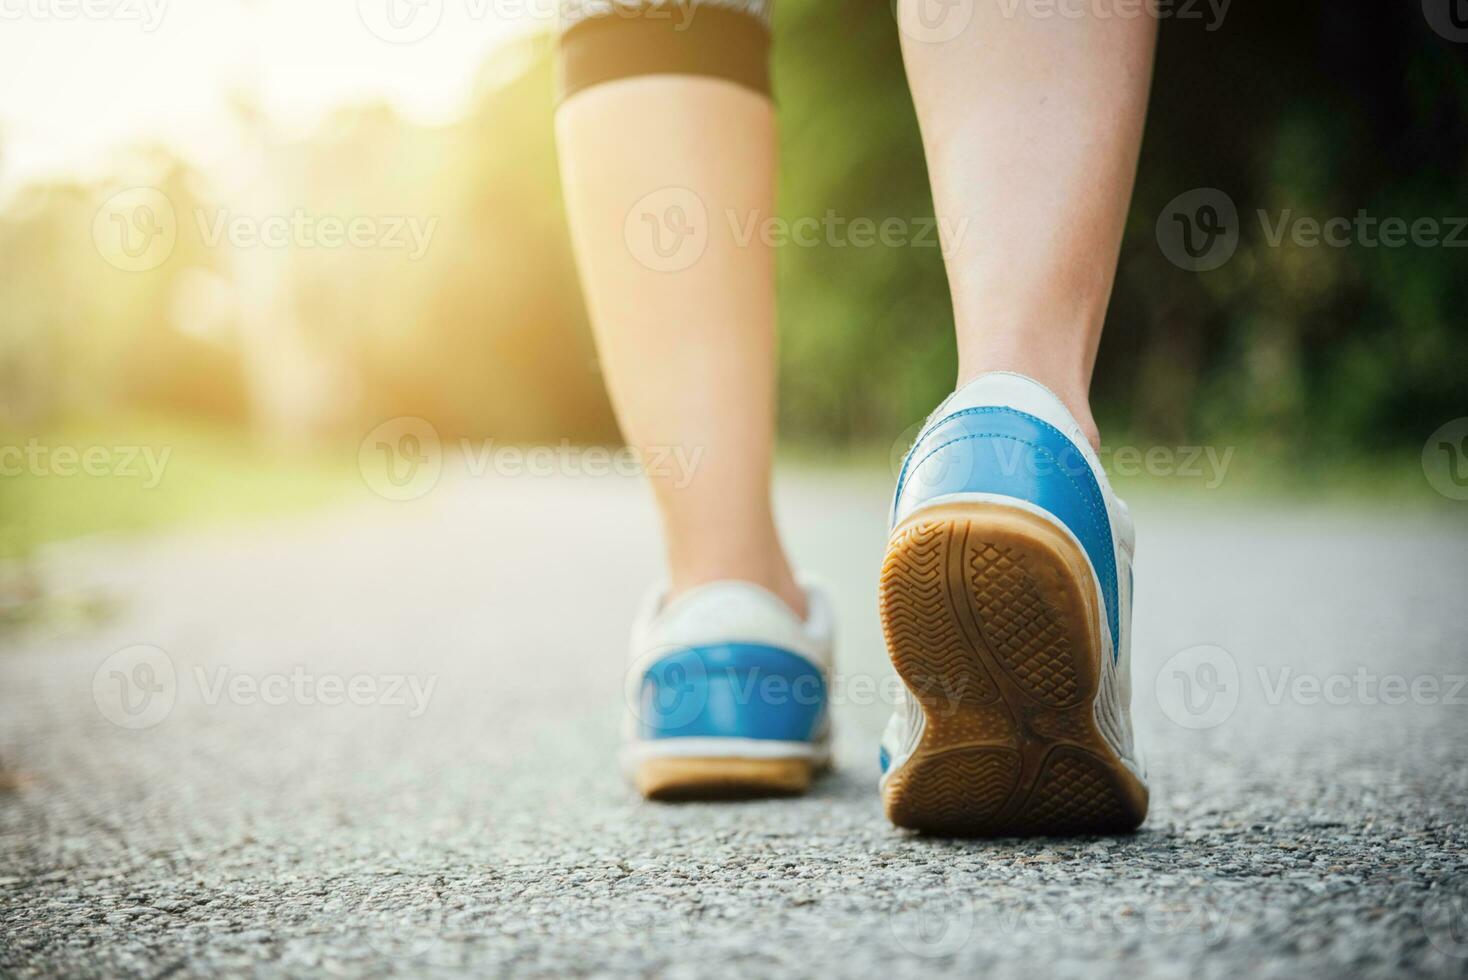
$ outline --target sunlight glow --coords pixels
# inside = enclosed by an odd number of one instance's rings
[[[267,0],[0,0],[0,145],[0,190],[26,180],[61,174],[86,176],[105,169],[112,150],[142,142],[159,142],[205,169],[229,146],[230,102],[251,102],[285,132],[304,132],[337,105],[384,100],[418,123],[448,122],[460,112],[489,50],[510,37],[549,26],[548,4],[537,0],[335,0],[327,3]]]

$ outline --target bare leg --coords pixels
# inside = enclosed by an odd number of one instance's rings
[[[774,295],[772,250],[757,239],[738,243],[726,213],[770,215],[774,206],[775,126],[769,98],[720,79],[650,74],[578,91],[559,108],[556,122],[566,199],[578,258],[604,371],[622,430],[629,443],[649,454],[674,446],[696,461],[691,481],[674,467],[648,473],[662,516],[674,592],[716,579],[741,579],[764,585],[804,616],[804,597],[794,580],[774,526],[769,491],[774,421]]]
[[[993,0],[975,0],[972,19],[956,38],[935,43],[903,36],[904,57],[922,131],[937,213],[947,234],[944,243],[956,322],[960,385],[987,370],[1011,370],[1030,375],[1056,391],[1095,443],[1098,439],[1088,392],[1132,186],[1144,118],[1156,31],[1153,17],[1032,16],[1021,3],[1010,11]],[[900,0],[909,7],[932,0]]]

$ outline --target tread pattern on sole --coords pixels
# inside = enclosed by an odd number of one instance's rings
[[[1022,814],[1025,823],[1046,834],[1066,834],[1088,831],[1125,830],[1130,829],[1115,786],[1115,778],[1098,759],[1076,752],[1060,750],[1046,766]]]
[[[903,680],[916,692],[950,701],[967,700],[982,704],[997,700],[998,688],[984,669],[972,663],[971,646],[957,617],[947,587],[950,537],[946,526],[923,523],[909,528],[882,573],[882,590],[892,600],[882,602],[882,616],[885,635],[913,653]]]
[[[1045,600],[1025,566],[1025,556],[1001,544],[984,542],[969,550],[969,567],[974,599],[988,645],[1004,668],[1027,693],[1044,704],[1074,705],[1081,693],[1071,641],[1050,604]]]
[[[892,662],[924,714],[925,725],[918,748],[885,782],[883,793],[888,816],[899,826],[943,834],[980,835],[1097,833],[1133,830],[1146,815],[1147,790],[1116,756],[1097,729],[1092,710],[1101,670],[1096,598],[1083,557],[1070,541],[1035,515],[998,505],[955,504],[932,508],[893,533],[881,578],[881,618]]]
[[[957,749],[916,760],[895,776],[890,791],[895,802],[891,813],[894,823],[960,833],[975,823],[987,823],[996,817],[1013,793],[1020,771],[1020,757],[1016,751],[997,749]]]

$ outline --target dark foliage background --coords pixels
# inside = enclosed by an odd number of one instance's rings
[[[1283,216],[1447,219],[1468,215],[1468,46],[1438,36],[1415,5],[1347,5],[1320,3],[1234,4],[1212,32],[1204,19],[1164,19],[1137,186],[1093,390],[1102,420],[1140,437],[1177,440],[1250,438],[1285,453],[1318,456],[1416,446],[1442,422],[1468,410],[1468,228],[1457,247],[1350,247],[1271,245],[1256,212],[1263,208],[1273,229]],[[782,252],[784,332],[783,416],[789,435],[857,441],[894,434],[924,414],[951,386],[955,366],[946,286],[938,249],[800,249]],[[784,132],[784,211],[800,214],[931,215],[921,149],[890,16],[869,4],[842,2],[782,5],[776,62]],[[1158,216],[1173,197],[1196,187],[1218,188],[1235,201],[1241,237],[1234,258],[1212,272],[1188,272],[1167,261],[1154,236]]]
[[[143,274],[103,263],[89,234],[99,203],[121,185],[163,188],[181,215],[196,207],[244,209],[230,184],[160,150],[144,148],[112,180],[28,187],[0,213],[0,425],[14,432],[135,412],[216,420],[291,438],[359,435],[385,417],[421,414],[444,431],[514,440],[615,440],[567,244],[554,158],[550,38],[538,36],[495,53],[470,110],[452,126],[414,126],[380,105],[342,110],[306,138],[283,136],[242,103],[241,126],[265,149],[275,193],[265,206],[342,214],[411,214],[438,220],[431,249],[420,259],[347,250],[240,256],[204,247],[191,220],[179,221],[179,245],[164,266]],[[1257,212],[1272,226],[1285,216],[1441,219],[1468,216],[1468,45],[1439,36],[1416,5],[1300,3],[1232,4],[1213,31],[1209,19],[1164,19],[1141,167],[1094,389],[1104,430],[1133,438],[1188,442],[1239,440],[1295,463],[1416,450],[1441,422],[1468,413],[1468,249],[1270,244]],[[948,296],[937,247],[781,248],[781,434],[791,444],[885,449],[947,392],[956,371]],[[931,217],[924,163],[890,7],[851,0],[783,0],[777,5],[776,86],[782,121],[782,216]],[[1215,188],[1232,198],[1239,216],[1238,252],[1214,272],[1186,272],[1164,256],[1154,230],[1167,203],[1192,188]],[[273,302],[244,302],[265,286]]]

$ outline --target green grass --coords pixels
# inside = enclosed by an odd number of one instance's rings
[[[40,544],[100,533],[131,532],[250,519],[319,506],[345,497],[360,486],[353,453],[272,453],[252,444],[247,434],[237,430],[144,418],[120,423],[77,423],[34,434],[0,433],[0,556],[17,558]],[[86,474],[78,462],[52,456],[60,447],[72,447],[79,456],[96,446],[106,451],[93,450],[94,469],[108,472]],[[25,451],[32,443],[46,449],[39,463],[16,458],[13,446]]]

